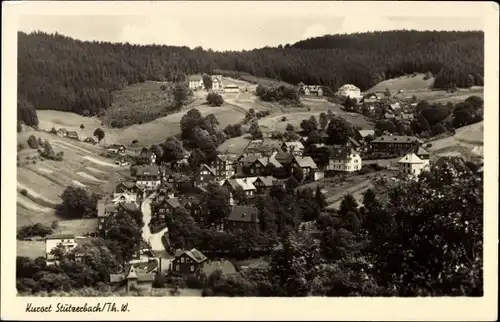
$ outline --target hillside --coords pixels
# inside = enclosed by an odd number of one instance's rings
[[[41,131],[18,132],[17,143],[25,145],[24,149],[18,152],[17,183],[17,226],[27,225],[39,222],[50,225],[53,220],[61,220],[55,214],[55,207],[61,203],[61,194],[67,186],[72,186],[85,188],[95,192],[109,191],[115,181],[126,176],[128,169],[117,166],[113,161],[99,156],[105,150],[100,147],[72,140]],[[37,151],[28,147],[27,140],[30,135],[49,141],[55,152],[64,152],[63,161],[54,161],[41,158]]]
[[[32,109],[41,110],[48,109],[80,113],[98,114],[112,105],[112,93],[129,85],[141,83],[147,80],[156,81],[183,81],[186,74],[205,72],[210,73],[216,69],[242,72],[261,78],[274,79],[296,85],[300,81],[309,84],[319,84],[335,89],[347,83],[351,83],[365,90],[384,80],[416,72],[431,72],[435,77],[434,88],[445,88],[452,83],[460,87],[481,86],[483,81],[484,53],[483,32],[439,32],[393,31],[360,34],[331,36],[306,40],[290,46],[258,49],[241,52],[217,52],[170,46],[136,46],[103,42],[83,42],[57,34],[50,35],[45,33],[18,34],[18,107],[20,118],[29,125],[37,125]]]
[[[379,83],[365,92],[369,93],[378,92],[383,92],[388,88],[392,93],[396,93],[400,90],[423,91],[432,89],[434,81],[434,77],[426,79],[425,74],[418,74],[414,75],[406,75],[399,77],[385,80]]]

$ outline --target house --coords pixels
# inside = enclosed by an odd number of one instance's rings
[[[65,137],[67,135],[68,131],[66,129],[62,128],[58,129],[56,133],[58,135],[56,136]]]
[[[268,163],[268,159],[266,158],[258,158],[248,165],[246,165],[246,169],[244,169],[244,172],[252,176],[257,176],[262,175]]]
[[[294,157],[291,163],[290,162],[290,167],[298,167],[303,171],[304,179],[307,180],[316,180],[315,172],[316,173],[318,169],[318,168],[316,164],[313,159],[309,156],[305,156],[307,157]]]
[[[228,178],[232,177],[235,173],[235,170],[234,163],[236,160],[236,156],[234,155],[225,155],[219,154],[216,158],[212,164],[212,167],[215,171],[216,176],[219,180],[221,179]]]
[[[68,131],[66,135],[66,137],[67,137],[74,140],[78,140],[78,141],[80,140],[79,137],[78,133],[75,131]]]
[[[332,148],[328,165],[327,164],[326,170],[329,171],[352,172],[361,170],[362,164],[362,160],[359,153],[355,149],[347,147],[343,147],[341,148]]]
[[[304,145],[299,141],[296,141],[292,142],[283,142],[281,149],[284,152],[289,152],[293,154],[295,156],[302,156],[305,148],[304,149]]]
[[[194,248],[190,250],[180,250],[176,251],[174,260],[172,260],[170,270],[172,274],[177,275],[196,275],[199,271],[205,261],[207,261],[207,257],[200,252]]]
[[[414,115],[413,113],[409,113],[403,112],[402,114],[401,112],[401,116],[400,114],[402,120],[406,121],[410,121],[414,119]]]
[[[136,177],[136,184],[144,189],[144,190],[149,191],[156,190],[159,186],[161,182],[161,178],[160,169],[157,165],[141,165],[136,168],[135,179]]]
[[[421,146],[423,142],[419,139],[413,136],[394,136],[387,135],[375,138],[371,143],[371,149],[373,153],[376,153],[388,155],[401,155],[406,153],[410,150],[415,148]]]
[[[124,203],[131,204],[131,203],[135,204],[137,200],[137,195],[133,194],[121,193],[123,194],[114,193],[111,202],[115,204],[120,204]]]
[[[235,230],[240,229],[253,229],[258,230],[260,221],[258,217],[258,208],[251,206],[245,206],[235,205],[232,209],[228,217],[226,218],[224,228],[227,231]]]
[[[224,87],[222,79],[222,75],[213,75],[211,76],[212,84],[212,91],[216,92],[223,91],[224,89]]]
[[[97,141],[94,138],[90,137],[88,137],[84,139],[83,142],[95,145],[96,143],[97,145]]]
[[[171,173],[164,173],[163,176],[163,182],[173,189],[174,192],[178,192],[181,190],[181,186],[182,184],[190,181],[192,179],[188,176],[173,172]]]
[[[188,79],[188,85],[189,89],[194,90],[199,90],[203,89],[204,85],[203,78],[201,75],[190,75]]]
[[[230,85],[225,85],[224,88],[224,92],[231,93],[238,93],[240,90],[238,86],[234,84],[228,84]]]
[[[428,163],[430,159],[430,153],[420,146],[413,148],[410,152],[414,152],[419,158],[423,160],[427,160]]]
[[[192,196],[185,198],[181,199],[181,204],[190,214],[200,226],[204,226],[206,223],[206,218],[203,217],[202,207],[202,199],[198,197],[200,196],[198,195],[194,196]]]
[[[272,176],[259,176],[257,177],[252,177],[246,178],[248,182],[250,182],[255,188],[255,194],[259,194],[259,195],[268,193],[275,183],[275,178]]]
[[[365,95],[364,95],[360,102],[361,103],[368,105],[372,105],[375,104],[385,97],[384,96],[383,93],[369,93]]]
[[[299,91],[303,92],[306,96],[323,96],[323,89],[321,85],[305,85],[302,83],[300,83],[299,86]]]
[[[386,112],[384,115],[384,119],[395,119],[396,117],[393,113],[389,112]]]
[[[139,271],[132,265],[128,265],[124,273],[120,274],[110,274],[109,279],[112,286],[117,290],[125,288],[126,292],[136,289],[151,289],[156,274]]]
[[[143,149],[140,153],[137,158],[137,164],[144,165],[151,165],[156,163],[157,156],[155,152],[148,150],[150,149]]]
[[[396,102],[389,104],[389,109],[394,112],[395,111],[400,109],[401,107],[399,102]]]
[[[361,90],[357,87],[351,84],[346,84],[344,85],[338,89],[337,94],[339,96],[343,98],[348,98],[346,97],[354,98],[359,100],[362,96],[361,94]]]
[[[109,229],[110,221],[111,217],[118,212],[118,204],[111,203],[109,200],[102,199],[97,202],[98,231],[101,235],[105,235]]]
[[[125,196],[126,199],[135,202],[139,202],[145,197],[145,193],[144,189],[138,186],[135,182],[131,181],[120,181],[116,186],[113,194],[113,198],[122,197],[120,196]]]
[[[214,169],[205,164],[202,164],[198,173],[194,176],[193,181],[193,186],[196,187],[205,187],[209,184],[208,183],[216,181],[216,173]]]
[[[398,162],[398,166],[399,170],[402,174],[414,176],[418,176],[423,171],[429,168],[429,160],[423,160],[414,153],[408,153],[402,158]]]
[[[113,153],[124,155],[126,151],[126,149],[124,145],[112,144],[113,145],[109,145],[107,149],[108,152]]]
[[[153,202],[151,205],[151,208],[152,216],[158,220],[164,221],[165,220],[167,216],[173,215],[178,209],[182,207],[180,203],[178,198],[166,198],[161,200]]]
[[[374,137],[375,135],[375,130],[358,130],[359,134],[362,139],[366,138],[368,136]]]
[[[256,191],[256,188],[248,178],[236,178],[236,183],[240,186],[243,191],[245,196],[248,197],[253,197]]]
[[[68,252],[74,249],[77,245],[75,235],[66,234],[68,235],[50,235],[45,238],[45,243],[46,255],[47,265],[54,264],[57,260],[57,254],[50,254],[53,250],[59,247],[63,248],[64,252]]]

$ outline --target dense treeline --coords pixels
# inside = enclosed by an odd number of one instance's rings
[[[351,83],[363,89],[367,89],[385,79],[415,72],[431,72],[436,76],[435,87],[444,88],[454,85],[462,88],[483,83],[484,50],[483,45],[485,35],[481,32],[393,31],[384,32],[328,36],[301,41],[291,46],[258,49],[240,52],[231,51],[225,52],[206,51],[200,48],[149,45],[145,46],[104,42],[84,42],[57,34],[37,33],[27,34],[20,32],[18,36],[18,97],[30,103],[37,109],[53,109],[94,115],[109,107],[112,102],[112,92],[130,84],[151,80],[185,80],[185,74],[211,72],[215,69],[232,70],[284,81],[295,84],[301,81],[308,84],[319,84],[335,89],[347,83]],[[37,123],[24,120],[30,118],[28,112],[22,119],[25,123]]]

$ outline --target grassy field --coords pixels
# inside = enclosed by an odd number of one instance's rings
[[[413,96],[417,96],[417,100],[425,100],[431,103],[444,103],[451,102],[455,104],[463,101],[470,96],[475,95],[482,97],[484,96],[484,91],[483,87],[474,86],[468,89],[459,89],[453,93],[449,93],[443,90],[433,90],[432,86],[435,78],[424,80],[424,74],[418,74],[415,76],[411,75],[385,80],[376,85],[366,92],[368,93],[375,92],[384,92],[388,88],[395,97],[405,100],[410,100]],[[403,90],[403,92],[398,94],[399,90]]]
[[[235,154],[241,154],[250,141],[246,136],[242,136],[240,137],[232,138],[227,140],[220,145],[217,149],[217,150],[221,152],[225,152]]]
[[[26,148],[18,153],[19,163],[17,170],[17,226],[39,223],[50,225],[53,220],[60,220],[55,214],[55,208],[61,201],[60,197],[65,188],[70,185],[88,188],[92,191],[101,192],[109,189],[107,183],[111,176],[123,177],[127,170],[114,165],[112,160],[99,157],[99,153],[103,152],[103,148],[56,136],[42,131],[18,132],[18,143],[24,144]],[[63,161],[45,160],[39,157],[37,151],[27,147],[27,138],[32,134],[50,142],[56,152],[64,152]]]
[[[463,157],[467,160],[473,160],[484,157],[483,147],[484,141],[484,122],[479,122],[456,130],[456,134],[453,136],[429,142],[432,146],[428,150],[432,152],[437,156],[448,156],[459,155]]]
[[[168,115],[173,102],[173,97],[168,82],[161,82],[147,81],[147,82],[131,85],[113,93],[113,103],[106,111],[105,115],[102,119],[106,125],[111,125],[113,121],[126,125],[134,124],[139,120],[146,122]],[[162,85],[168,86],[166,90],[162,91],[161,88]]]

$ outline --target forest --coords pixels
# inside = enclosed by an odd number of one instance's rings
[[[99,115],[113,103],[113,91],[147,80],[158,81],[184,81],[187,74],[200,73],[210,73],[215,70],[230,70],[291,83],[319,84],[334,90],[346,83],[351,83],[365,90],[386,79],[416,72],[431,72],[435,77],[435,88],[447,88],[451,86],[466,87],[483,84],[484,54],[484,32],[453,32],[423,31],[396,31],[324,36],[300,41],[296,43],[238,52],[234,51],[217,52],[199,47],[192,49],[186,47],[151,45],[145,46],[118,43],[81,41],[58,34],[51,34],[40,32],[18,34],[18,109],[19,119],[28,125],[37,125],[36,110],[49,109],[73,112],[83,115]]]

